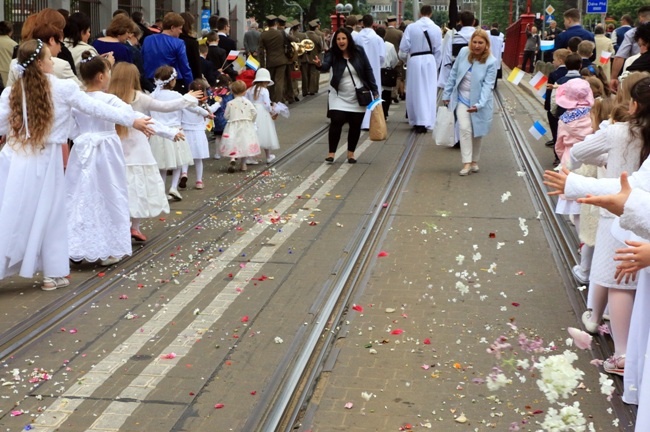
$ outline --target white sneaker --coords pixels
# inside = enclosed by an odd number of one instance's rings
[[[590,310],[586,310],[582,315],[581,319],[584,326],[587,332],[593,334],[597,334],[598,330],[599,324],[592,321],[591,322],[592,311]]]
[[[580,265],[575,265],[572,269],[572,273],[577,281],[578,282],[582,285],[588,285],[589,283],[589,276]]]
[[[100,265],[106,267],[116,264],[122,260],[119,258],[114,257],[110,257],[108,258],[100,261]]]
[[[213,159],[218,160],[222,159],[221,158],[220,153],[219,155],[218,153],[214,155],[213,158]]]
[[[181,201],[182,199],[182,197],[178,190],[171,188],[168,193],[174,200]]]
[[[259,163],[260,162],[253,158],[246,158],[245,160],[245,164],[248,165],[258,165]]]
[[[269,156],[267,158],[267,164],[271,163],[272,161],[276,159],[276,156],[273,154],[269,154]]]

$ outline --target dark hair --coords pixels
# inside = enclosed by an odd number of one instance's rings
[[[581,15],[579,10],[575,8],[571,8],[571,9],[566,10],[563,15],[564,18],[567,19],[566,18],[570,19],[575,22],[580,22],[581,18]]]
[[[459,15],[459,19],[463,27],[464,26],[473,26],[474,24],[475,17],[473,13],[473,12],[465,10],[466,11],[462,11]]]
[[[567,43],[567,47],[572,53],[576,53],[578,49],[579,44],[582,42],[582,38],[581,38],[577,36],[573,36],[575,37],[571,37]]]
[[[499,23],[497,22],[493,22],[491,26],[492,27],[496,29],[500,28],[499,27]]]
[[[12,22],[8,21],[0,21],[0,36],[9,35],[11,32],[12,34],[13,26]]]
[[[231,79],[227,74],[221,74],[217,79],[217,84],[216,82],[217,87],[229,87],[230,84],[232,80]]]
[[[134,11],[131,15],[132,20],[137,24],[141,24],[142,22],[143,17],[143,13],[140,11]]]
[[[111,66],[109,62],[105,57],[94,54],[90,51],[87,50],[82,53],[81,60],[79,67],[79,72],[82,79],[85,83],[91,83],[99,73],[105,73],[110,70]]]
[[[70,12],[69,10],[60,8],[56,10],[66,19],[70,16]]]
[[[374,22],[372,15],[368,14],[367,14],[362,17],[362,23],[365,29],[366,28],[371,28]]]
[[[637,108],[635,113],[630,116],[630,125],[633,136],[641,138],[643,142],[641,153],[641,163],[643,163],[650,154],[650,77],[646,77],[634,84],[630,91],[631,99],[637,103]]]
[[[202,78],[198,78],[191,82],[189,86],[189,90],[192,91],[199,90],[204,92],[209,88],[209,84]]]
[[[344,27],[340,27],[336,31],[332,37],[335,42],[330,49],[335,57],[342,59],[343,57],[343,53],[336,42],[339,33],[343,33],[346,37],[348,41],[347,52],[352,59],[357,53],[357,47],[352,36],[350,31]]]
[[[217,15],[211,15],[208,21],[210,29],[213,29],[217,27],[217,23],[219,18]]]
[[[207,43],[216,42],[219,40],[219,36],[218,36],[217,32],[211,31],[206,36],[206,41]]]
[[[187,35],[192,35],[194,32],[194,25],[196,21],[195,16],[190,13],[186,12],[182,12],[180,15],[183,17],[184,21],[183,27],[182,28],[182,32]]]
[[[577,54],[575,53],[571,53],[573,54],[568,55],[565,61],[565,65],[568,71],[573,70],[578,71],[580,70],[582,65],[582,61],[581,57]]]
[[[130,16],[128,11],[121,9],[117,9],[113,12],[112,16],[113,18],[118,15],[124,15],[128,17]]]
[[[636,32],[635,30],[634,38],[635,42],[639,43],[639,40],[643,40],[646,44],[650,44],[650,21],[649,23],[641,24],[636,27]]]
[[[81,12],[77,12],[70,15],[67,20],[66,26],[64,29],[64,37],[72,42],[72,46],[75,47],[81,42],[81,37],[82,33],[83,33],[91,28],[91,21],[89,17],[85,13]]]
[[[164,81],[170,79],[175,69],[172,66],[164,65],[157,68],[154,74],[154,79]],[[175,81],[173,79],[162,88],[166,89],[170,89],[174,88],[170,85]]]
[[[229,25],[229,22],[227,18],[223,17],[222,17],[218,19],[217,24],[217,30],[221,30],[225,29],[225,27]]]
[[[605,30],[603,26],[599,24],[598,26],[597,24],[594,30],[594,34],[598,35],[599,34],[605,34]]]
[[[429,5],[422,5],[420,9],[420,14],[423,16],[431,16],[433,12],[432,7]]]
[[[375,31],[377,35],[384,39],[386,35],[386,28],[384,27],[378,27]]]

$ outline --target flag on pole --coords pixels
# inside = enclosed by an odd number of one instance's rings
[[[240,52],[241,51],[235,50],[231,50],[228,55],[226,59],[226,61],[234,61],[239,56]]]
[[[245,68],[246,62],[244,59],[243,55],[239,55],[233,62],[233,68],[237,73]]]
[[[601,54],[599,61],[603,65],[608,63],[612,55],[612,52],[606,51],[602,51]]]
[[[525,72],[517,67],[515,67],[511,72],[508,77],[507,79],[508,81],[513,83],[513,84],[517,85],[520,83],[524,76]]]
[[[541,139],[546,133],[547,132],[545,128],[543,127],[539,121],[535,121],[533,125],[529,130],[529,131],[533,137],[537,140]]]
[[[249,68],[255,71],[257,71],[259,69],[260,65],[259,61],[257,61],[251,54],[246,60],[245,65]]]
[[[548,78],[541,72],[537,72],[529,82],[531,86],[532,86],[537,90],[544,88],[548,81]]]
[[[540,43],[540,50],[543,51],[553,50],[554,48],[554,40],[546,41],[548,40],[541,40]]]

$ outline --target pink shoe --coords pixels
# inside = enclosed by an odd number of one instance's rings
[[[195,184],[195,188],[200,190],[204,188],[203,182],[201,181],[197,181]]]

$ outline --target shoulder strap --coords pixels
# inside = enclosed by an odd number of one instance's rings
[[[424,34],[428,44],[429,48],[430,51],[433,52],[431,41],[430,42],[429,36],[427,30],[424,30]]]
[[[346,61],[346,67],[348,71],[353,82],[353,84],[356,90],[357,86],[356,88],[356,83],[354,79],[352,73],[351,75],[351,71],[349,67],[348,61]]]

